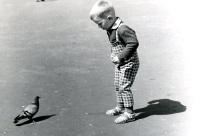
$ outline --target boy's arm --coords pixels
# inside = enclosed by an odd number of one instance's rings
[[[121,54],[118,55],[119,61],[123,63],[125,61],[129,59],[136,50],[138,48],[139,44],[139,43],[136,36],[135,31],[128,27],[129,26],[123,25],[120,27],[119,28],[118,32],[120,40],[124,43],[126,47],[122,50]]]

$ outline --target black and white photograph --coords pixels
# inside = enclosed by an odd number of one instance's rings
[[[199,124],[200,120],[199,114],[200,110],[200,28],[200,0],[79,0],[0,0],[0,124],[0,136],[200,136]]]

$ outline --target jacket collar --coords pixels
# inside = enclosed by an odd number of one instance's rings
[[[123,21],[121,19],[117,17],[117,19],[111,28],[112,29],[117,29],[121,23]]]

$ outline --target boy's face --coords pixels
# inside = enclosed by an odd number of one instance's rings
[[[95,17],[93,20],[99,27],[100,28],[104,30],[108,30],[112,25],[113,23],[113,18],[112,17],[102,18],[99,17]]]

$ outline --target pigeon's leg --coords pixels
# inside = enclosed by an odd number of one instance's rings
[[[31,121],[32,121],[30,125],[33,124],[37,123],[33,120],[35,119],[31,119]]]
[[[35,119],[30,118],[28,119],[33,122],[30,123],[33,124],[37,122],[33,120]]]
[[[28,119],[33,122],[31,124],[33,123],[37,123],[32,119],[33,118],[28,115],[28,114],[31,114],[28,111],[24,111],[24,113],[27,116]],[[28,114],[27,113],[28,113]]]
[[[32,123],[36,123],[37,122],[33,119],[32,118]]]

